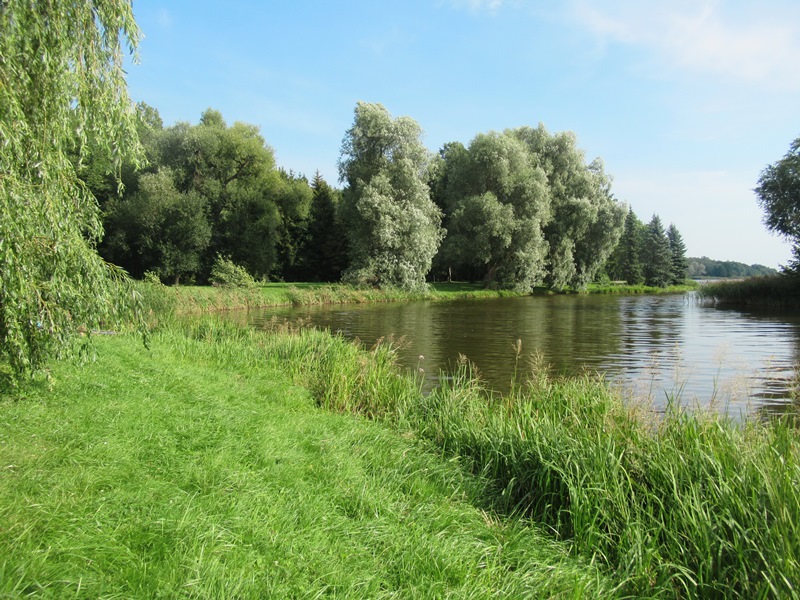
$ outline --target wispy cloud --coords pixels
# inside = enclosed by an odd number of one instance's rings
[[[450,0],[450,4],[457,9],[465,9],[474,12],[494,12],[501,8],[505,4],[509,4],[508,0]]]
[[[777,89],[800,89],[800,7],[788,4],[745,7],[741,4],[716,0],[675,0],[663,3],[645,2],[634,0],[605,0],[601,1],[575,0],[571,5],[571,19],[595,35],[602,43],[631,45],[653,53],[659,67],[721,77],[735,82],[760,84]]]

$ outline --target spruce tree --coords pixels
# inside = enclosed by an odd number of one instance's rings
[[[672,255],[670,249],[669,241],[665,232],[660,218],[654,214],[645,231],[642,256],[643,270],[646,285],[658,287],[666,287],[671,282],[672,266]]]
[[[620,251],[618,255],[617,271],[616,275],[631,285],[641,284],[644,280],[642,264],[640,258],[640,253],[642,242],[642,224],[630,207],[626,218],[622,237],[619,243]]]
[[[677,228],[674,224],[671,224],[667,231],[667,235],[671,256],[671,284],[675,285],[683,283],[687,275],[688,265],[688,261],[686,257],[686,248],[681,235]]]
[[[313,195],[309,218],[306,243],[303,249],[302,264],[304,277],[311,281],[338,281],[347,265],[347,244],[345,232],[337,213],[338,192],[329,186],[317,171],[311,185]]]

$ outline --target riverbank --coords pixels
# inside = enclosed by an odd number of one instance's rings
[[[178,314],[194,314],[220,310],[309,305],[365,303],[423,300],[433,301],[472,298],[491,298],[521,296],[525,294],[504,290],[486,290],[480,284],[446,282],[430,284],[429,290],[422,292],[408,292],[398,289],[364,288],[335,283],[276,283],[262,284],[249,288],[218,286],[161,286],[167,301]],[[139,283],[144,288],[153,284]]]
[[[504,398],[488,395],[469,373],[469,364],[445,387],[424,397],[413,379],[397,374],[391,347],[382,344],[369,353],[323,332],[282,330],[259,332],[201,318],[156,330],[146,351],[136,338],[122,335],[98,339],[98,361],[80,368],[67,362],[52,365],[51,381],[32,384],[0,405],[0,523],[0,595],[119,596],[315,597],[326,593],[344,597],[554,597],[709,597],[792,597],[800,574],[800,440],[789,421],[736,425],[704,415],[673,410],[658,422],[646,409],[627,406],[602,383],[591,379],[554,380],[521,367],[514,391]]]
[[[383,398],[414,392],[414,383],[384,371],[386,355],[368,357],[349,344],[320,333],[261,335],[206,321],[153,333],[148,352],[134,336],[108,336],[97,340],[97,361],[80,367],[70,363],[53,363],[49,381],[39,381],[0,401],[0,597],[93,598],[106,597],[283,598],[389,598],[602,596],[611,594],[614,583],[587,560],[570,556],[570,543],[554,541],[533,524],[501,517],[485,504],[486,484],[411,435],[383,424],[318,408],[320,389],[343,402],[372,394],[355,374],[365,369]]]
[[[547,295],[555,293],[542,288],[530,293],[485,289],[481,283],[449,282],[432,283],[426,292],[408,292],[397,289],[362,288],[335,283],[274,283],[258,285],[254,287],[200,286],[163,286],[139,281],[137,285],[155,314],[195,314],[225,310],[264,308],[268,307],[408,301],[444,301],[460,299],[515,297],[530,295]],[[684,293],[696,288],[690,285],[660,288],[638,285],[634,286],[618,284],[591,284],[581,293],[598,294],[645,294]]]

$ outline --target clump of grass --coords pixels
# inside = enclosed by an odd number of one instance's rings
[[[682,285],[674,285],[663,287],[647,286],[643,284],[624,284],[602,283],[594,283],[587,286],[586,293],[592,294],[615,295],[631,295],[654,294],[679,294],[698,289],[698,283],[687,281],[687,283]]]

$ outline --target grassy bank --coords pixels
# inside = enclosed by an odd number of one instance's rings
[[[704,285],[699,289],[699,293],[702,298],[722,306],[733,306],[775,308],[800,308],[800,278],[796,275],[781,274],[774,276],[750,278],[731,282],[717,282]]]
[[[299,283],[277,283],[263,284],[250,288],[199,286],[179,286],[171,287],[142,283],[138,284],[139,288],[148,299],[148,305],[153,306],[155,314],[175,313],[180,314],[196,314],[221,310],[306,305],[367,303],[422,300],[439,301],[473,298],[493,298],[529,295],[518,292],[485,289],[481,283],[449,282],[432,283],[426,292],[408,292],[397,289],[360,288],[341,284]],[[697,287],[689,285],[660,288],[637,285],[633,286],[616,284],[592,284],[582,293],[627,295],[638,294],[683,293]],[[545,294],[554,293],[544,289],[536,289],[533,294]]]
[[[673,285],[665,287],[661,287],[647,286],[643,284],[635,285],[607,283],[593,283],[588,286],[586,292],[592,294],[617,295],[633,295],[656,294],[678,294],[687,292],[698,289],[698,285],[694,282],[688,282],[683,285]]]
[[[53,364],[50,382],[40,381],[0,400],[0,597],[93,598],[185,597],[190,598],[386,598],[606,596],[614,583],[588,562],[570,556],[570,544],[553,540],[534,525],[500,518],[483,504],[485,483],[408,436],[379,423],[320,409],[305,383],[321,399],[323,377],[341,374],[334,395],[364,405],[364,397],[413,394],[414,384],[387,372],[387,348],[370,357],[324,334],[260,335],[204,322],[185,329],[169,329],[153,334],[149,352],[134,337],[112,336],[97,339],[98,361],[81,367],[66,363]]]
[[[506,290],[486,290],[478,283],[432,283],[426,292],[408,292],[397,289],[362,288],[341,284],[297,283],[276,283],[264,284],[251,288],[196,286],[165,287],[166,300],[177,313],[192,314],[217,310],[266,307],[272,306],[388,302],[414,300],[446,300],[468,298],[491,298],[524,295]],[[144,289],[149,284],[141,284]]]
[[[515,597],[797,597],[800,572],[800,440],[789,422],[734,424],[676,410],[660,420],[624,404],[601,383],[587,378],[558,382],[533,372],[505,398],[489,396],[469,374],[469,365],[443,389],[422,397],[415,382],[394,370],[392,348],[384,344],[367,353],[340,339],[320,332],[255,332],[205,319],[156,332],[149,353],[134,339],[122,336],[99,339],[100,359],[81,369],[69,364],[54,364],[50,391],[42,384],[25,389],[24,397],[3,398],[0,410],[0,595],[104,596],[283,597],[487,597],[497,595]]]

